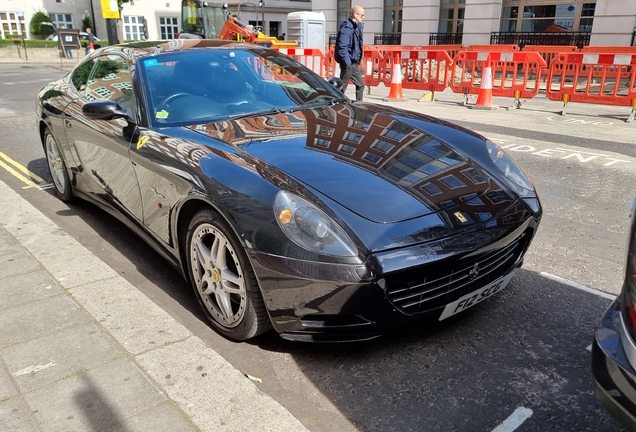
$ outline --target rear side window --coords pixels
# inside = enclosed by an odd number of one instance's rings
[[[73,73],[71,80],[74,86],[78,92],[83,92],[87,84],[91,71],[95,64],[95,60],[91,60],[84,63],[77,68]]]

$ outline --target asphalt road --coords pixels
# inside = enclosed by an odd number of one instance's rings
[[[528,101],[520,111],[477,112],[457,105],[461,98],[445,94],[433,105],[409,101],[400,105],[445,118],[486,135],[505,148],[535,183],[544,206],[544,219],[522,269],[518,270],[509,286],[496,297],[442,323],[422,323],[399,329],[375,342],[340,345],[310,345],[286,342],[272,332],[249,343],[236,344],[223,339],[207,326],[187,283],[119,222],[93,206],[82,202],[69,206],[55,199],[48,191],[28,186],[14,174],[18,164],[50,182],[44,155],[35,130],[34,104],[36,91],[44,82],[62,75],[57,67],[1,64],[0,77],[0,178],[202,339],[241,371],[262,379],[261,389],[276,399],[312,431],[494,431],[612,431],[621,430],[597,402],[592,390],[589,350],[593,329],[610,301],[608,297],[581,290],[580,285],[616,295],[620,290],[630,203],[634,196],[636,149],[632,125],[622,123],[630,111],[609,107],[599,110],[581,105],[569,108],[568,117],[559,116],[560,104],[538,99]],[[380,99],[373,93],[366,100]]]

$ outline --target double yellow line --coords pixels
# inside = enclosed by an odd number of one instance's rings
[[[46,189],[52,186],[51,184],[46,182],[45,180],[30,171],[26,168],[5,154],[0,151],[0,167],[4,169],[9,173],[27,185],[22,187],[25,189],[35,187],[41,189]]]

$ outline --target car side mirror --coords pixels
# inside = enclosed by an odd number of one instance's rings
[[[333,77],[328,80],[328,82],[329,84],[341,92],[344,85],[343,81],[339,78],[337,77]]]
[[[110,120],[118,118],[123,118],[132,123],[136,123],[132,116],[131,110],[122,108],[117,102],[111,101],[97,101],[95,102],[90,102],[83,105],[82,109],[82,113],[88,118],[96,120]]]

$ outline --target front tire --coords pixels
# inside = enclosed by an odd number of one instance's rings
[[[50,173],[53,179],[54,189],[56,196],[63,201],[68,202],[73,200],[74,196],[66,165],[58,145],[50,130],[47,128],[44,133],[44,140],[45,152]]]
[[[189,225],[187,237],[187,254],[189,275],[197,299],[211,324],[223,335],[233,340],[242,341],[252,338],[270,329],[271,325],[255,275],[244,251],[227,224],[216,211],[208,208],[196,213]]]

